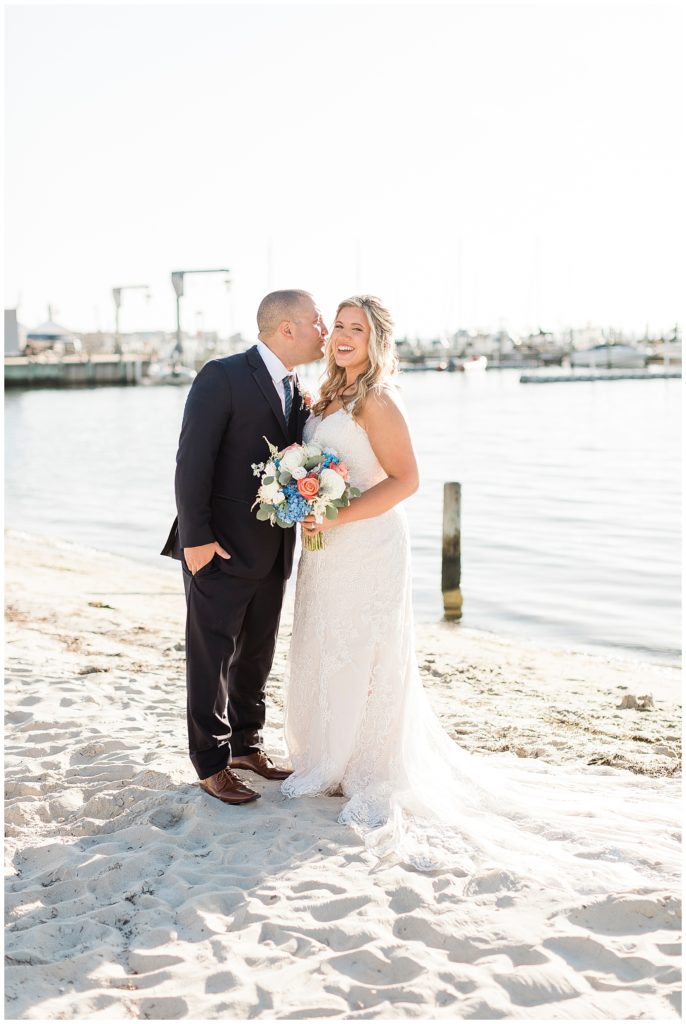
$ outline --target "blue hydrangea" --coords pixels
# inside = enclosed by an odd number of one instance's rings
[[[297,486],[292,483],[283,488],[287,499],[287,505],[285,509],[279,508],[279,516],[284,522],[295,523],[303,521],[306,516],[310,514],[310,507],[308,502],[301,496],[297,490]]]

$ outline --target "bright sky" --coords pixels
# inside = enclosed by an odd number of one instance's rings
[[[636,5],[446,5],[16,6],[6,8],[6,306],[19,305],[19,320],[31,327],[45,318],[52,302],[57,320],[75,330],[113,328],[112,286],[148,283],[152,297],[134,292],[124,296],[122,331],[174,327],[175,303],[169,273],[176,269],[231,267],[231,288],[220,277],[188,279],[183,326],[254,335],[254,313],[266,290],[304,286],[330,318],[338,300],[361,289],[381,296],[391,308],[400,334],[432,336],[461,327],[553,328],[593,323],[633,329],[669,327],[676,320],[684,271],[681,249],[682,40],[679,7],[652,2]]]

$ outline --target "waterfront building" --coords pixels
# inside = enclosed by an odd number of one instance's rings
[[[16,309],[4,309],[4,352],[5,356],[19,355],[21,350],[20,328],[18,322]]]

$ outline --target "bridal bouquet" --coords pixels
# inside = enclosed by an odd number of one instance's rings
[[[270,455],[266,463],[252,464],[253,475],[260,477],[260,485],[253,507],[258,506],[256,518],[287,529],[313,515],[318,524],[325,518],[335,519],[340,508],[348,506],[351,500],[360,495],[361,491],[349,484],[349,473],[345,464],[335,452],[314,444],[292,444],[281,452],[265,438]],[[303,544],[309,551],[323,548],[323,535],[319,533],[313,536],[303,533]]]

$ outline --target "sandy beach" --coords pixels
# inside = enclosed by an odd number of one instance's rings
[[[10,531],[6,534],[6,909],[6,1016],[11,1019],[318,1019],[672,1019],[680,1017],[680,892],[671,876],[645,891],[576,898],[516,884],[492,871],[467,879],[444,873],[418,873],[396,865],[377,871],[361,840],[336,821],[341,797],[288,801],[275,784],[249,776],[263,798],[247,807],[228,807],[200,792],[185,751],[184,602],[180,576],[108,554]],[[469,750],[506,759],[534,758],[559,765],[602,765],[663,789],[676,801],[681,760],[680,673],[676,668],[548,647],[445,624],[417,626],[419,662],[431,702],[451,736]],[[286,604],[268,699],[267,750],[282,756],[283,676],[292,615]]]

